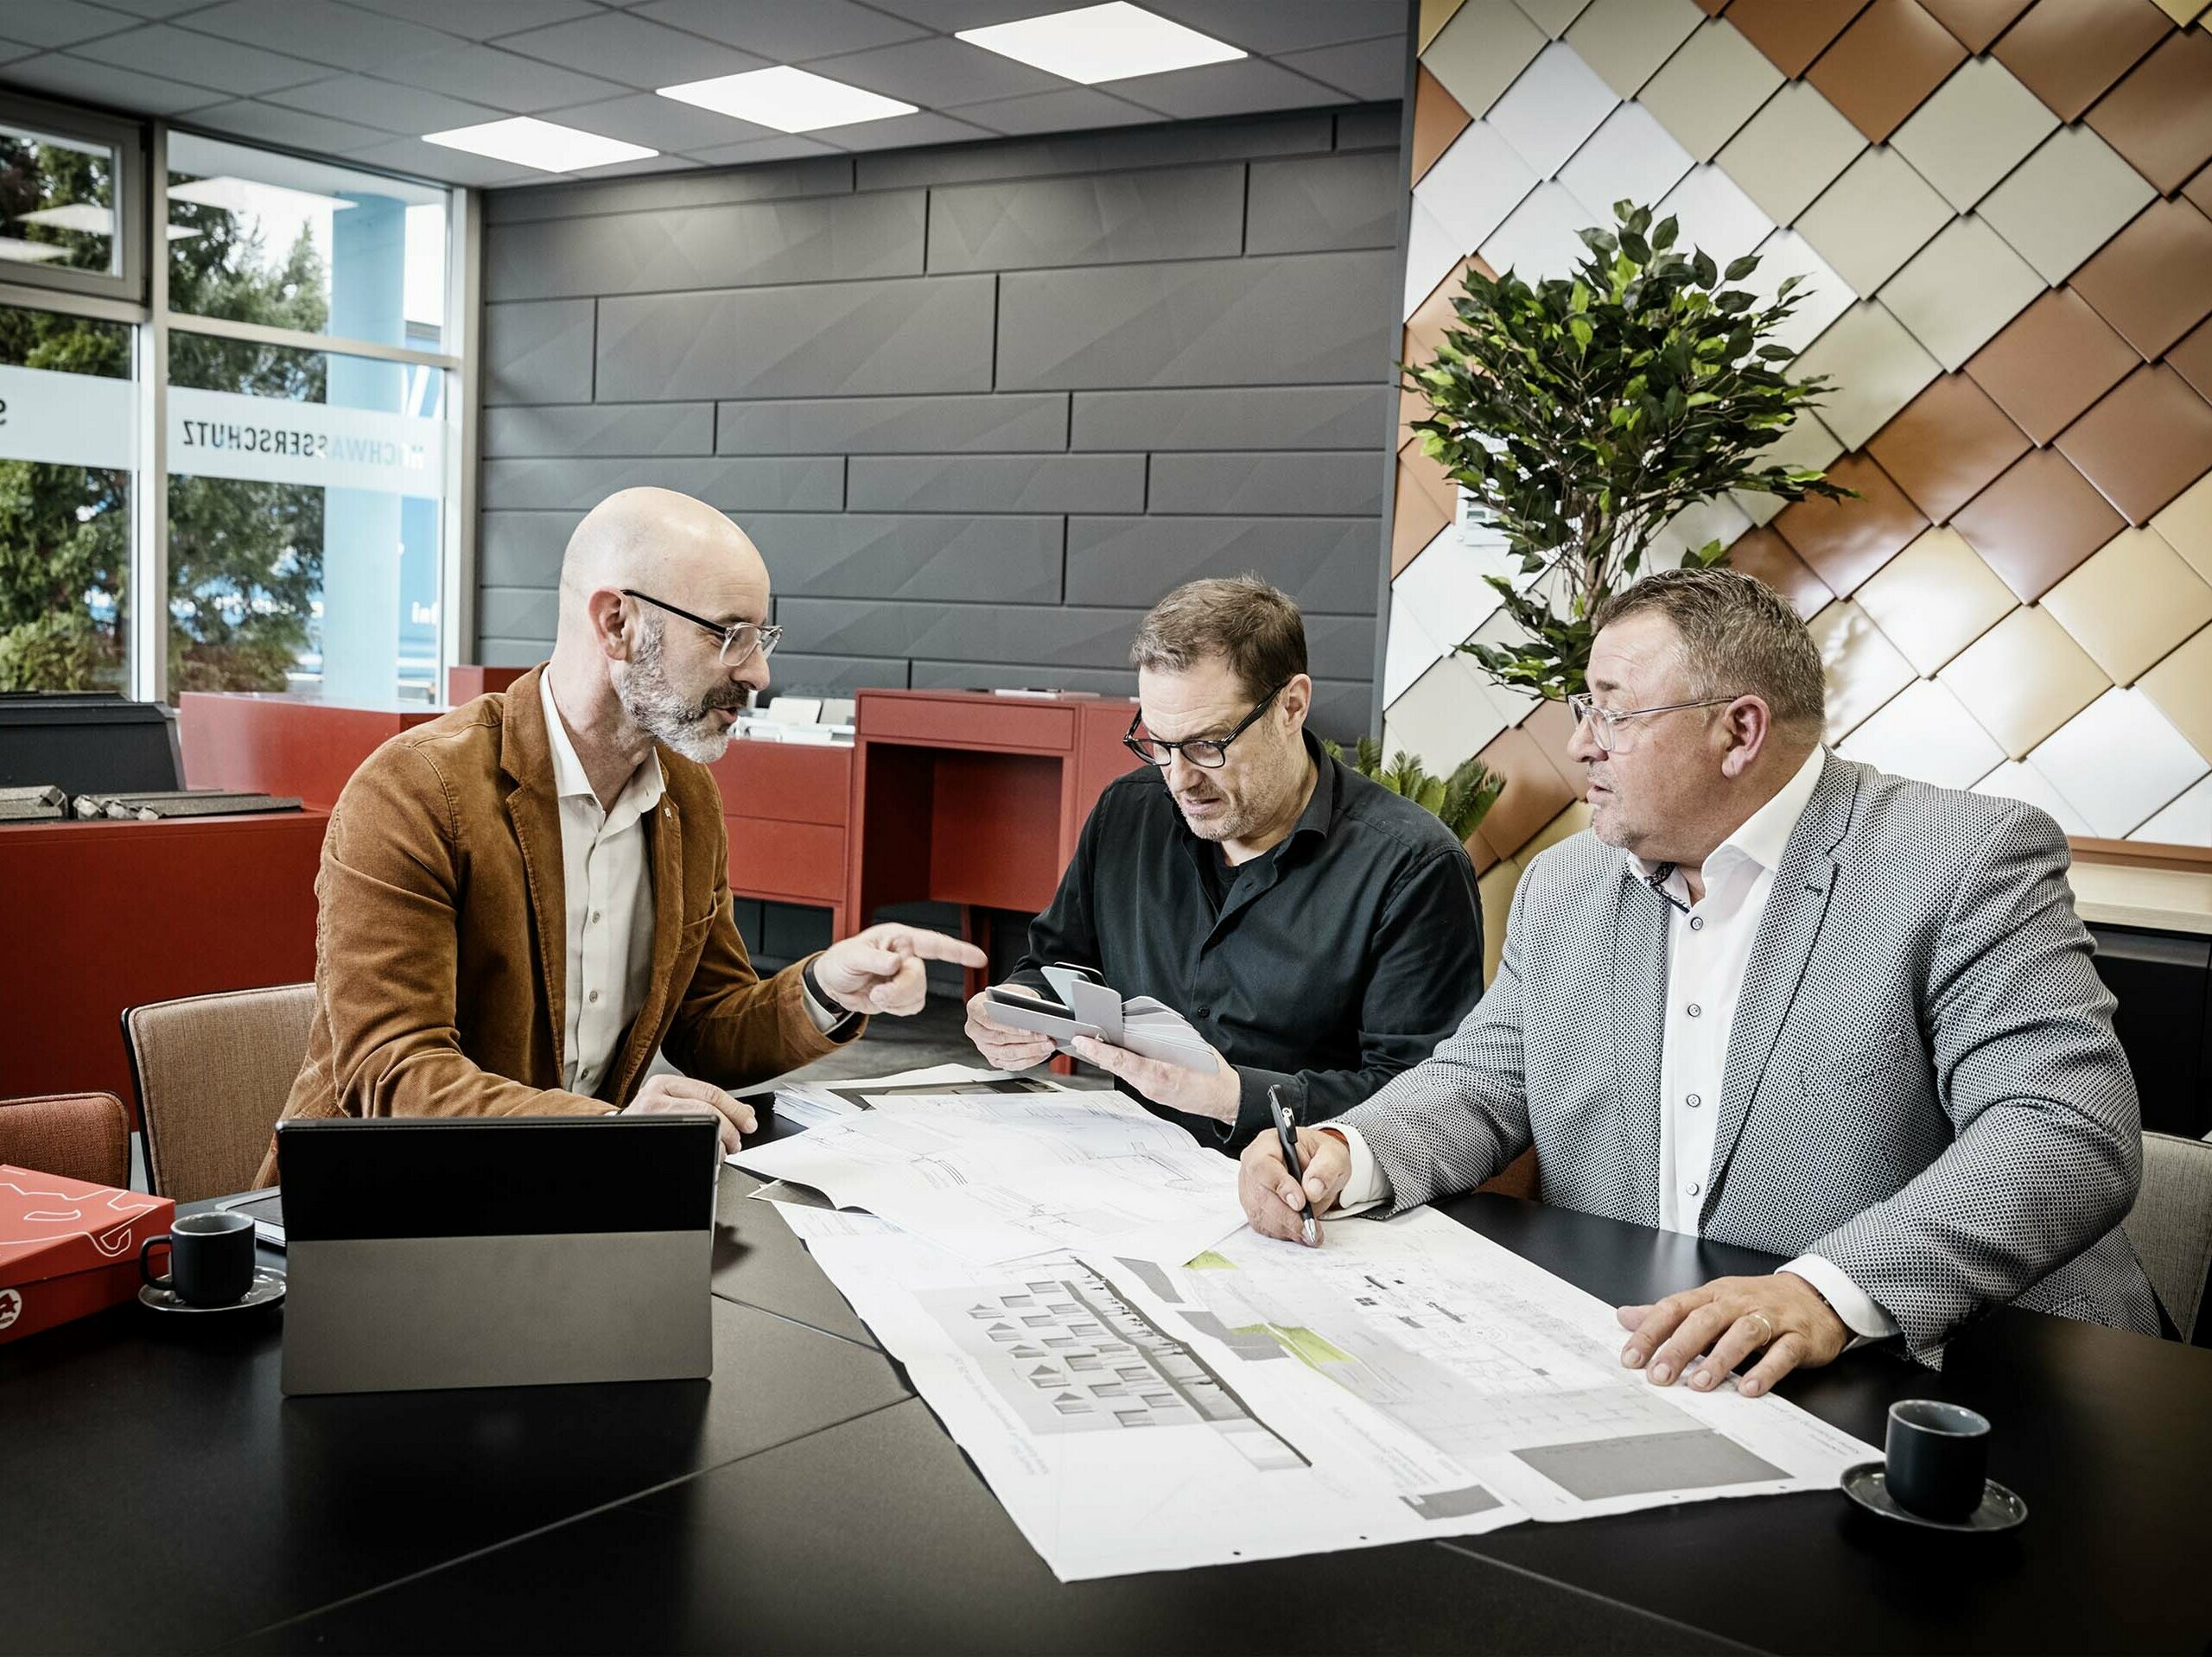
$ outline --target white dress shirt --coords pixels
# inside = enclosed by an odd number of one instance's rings
[[[1661,1068],[1660,1223],[1662,1228],[1695,1235],[1712,1176],[1716,1125],[1730,1035],[1756,936],[1768,905],[1777,867],[1825,768],[1825,751],[1817,746],[1787,784],[1709,855],[1702,867],[1703,897],[1693,905],[1686,876],[1676,868],[1660,888],[1669,897],[1669,946]],[[1896,1332],[1896,1324],[1833,1262],[1807,1254],[1782,1267],[1811,1283],[1859,1339],[1883,1338]],[[1374,1204],[1388,1195],[1388,1180],[1356,1128],[1331,1124],[1346,1140],[1352,1161],[1341,1208],[1348,1213]],[[1636,873],[1648,881],[1663,866],[1630,856]]]

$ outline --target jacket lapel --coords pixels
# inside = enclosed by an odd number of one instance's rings
[[[1707,1191],[1700,1218],[1709,1216],[1719,1195],[1728,1164],[1790,1007],[1799,991],[1837,879],[1835,851],[1848,827],[1862,769],[1829,754],[1819,782],[1783,852],[1754,942],[1731,1032]]]
[[[614,1071],[613,1089],[603,1095],[618,1103],[628,1100],[635,1082],[658,1046],[683,931],[683,822],[673,793],[667,791],[643,821],[652,876],[654,924],[651,973],[644,1000],[626,1036]]]
[[[524,674],[507,691],[502,723],[500,766],[512,784],[505,803],[521,853],[546,996],[543,1007],[542,1050],[551,1054],[551,1085],[558,1086],[564,1057],[562,1021],[565,1001],[565,886],[558,802],[552,787],[553,765],[550,735],[546,732],[539,685],[543,668]]]
[[[1633,866],[1624,862],[1617,895],[1611,967],[1611,1006],[1613,1066],[1629,1205],[1624,1216],[1656,1228],[1660,1219],[1659,1175],[1661,1140],[1660,1061],[1664,1032],[1664,988],[1668,962],[1667,900],[1636,878]]]

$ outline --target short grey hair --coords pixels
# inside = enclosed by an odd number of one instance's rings
[[[1774,589],[1752,577],[1723,568],[1681,568],[1654,573],[1605,598],[1592,616],[1593,633],[1632,615],[1654,612],[1669,619],[1681,638],[1693,696],[1758,695],[1765,702],[1776,723],[1785,728],[1818,733],[1825,720],[1825,687],[1820,651],[1802,619]]]
[[[1307,670],[1307,651],[1301,611],[1294,600],[1254,574],[1237,577],[1202,579],[1179,587],[1158,602],[1141,622],[1130,648],[1130,663],[1140,669],[1180,673],[1205,657],[1224,657],[1252,698],[1263,696]]]

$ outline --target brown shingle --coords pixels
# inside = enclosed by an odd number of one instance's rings
[[[2164,194],[2173,194],[2212,157],[2212,34],[2193,29],[2171,35],[2123,78],[2088,113],[2087,123]]]
[[[1480,826],[1484,839],[1502,855],[1511,856],[1577,797],[1578,790],[1568,784],[1539,743],[1525,731],[1515,727],[1503,732],[1479,752],[1487,766],[1507,778],[1506,786]]]
[[[1814,497],[1791,504],[1774,520],[1773,526],[1833,592],[1847,596],[1929,526],[1927,520],[1877,464],[1863,454],[1850,454],[1827,469],[1830,481],[1858,492],[1860,498],[1834,501]]]
[[[1873,143],[1884,142],[1936,90],[1967,55],[1955,38],[1914,0],[1875,0],[1815,60],[1805,78]]]
[[[1456,510],[1456,491],[1440,463],[1422,456],[1417,445],[1409,445],[1399,454],[1392,526],[1392,577],[1402,573],[1452,519]]]
[[[1954,517],[1952,524],[2024,602],[2032,602],[2126,527],[2121,518],[2063,455],[2052,449],[2037,449],[2022,459]]]
[[[1758,527],[1740,536],[1729,549],[1727,567],[1766,583],[1782,595],[1802,619],[1809,619],[1833,601],[1834,594],[1783,537],[1770,527]]]
[[[2173,368],[2162,365],[2140,367],[2059,436],[2055,446],[2132,523],[2140,525],[2212,467],[2212,410]]]
[[[2167,352],[2164,361],[2179,372],[2200,395],[2212,401],[2212,321],[2206,321]]]
[[[1417,68],[1414,116],[1411,151],[1411,181],[1417,183],[1472,120],[1465,110],[1424,67]]]
[[[1727,13],[1728,21],[1787,76],[1797,78],[1865,8],[1868,0],[1736,0]]]
[[[1933,524],[1942,524],[2031,448],[2030,441],[1970,377],[1955,372],[1936,380],[1869,441],[1867,450]]]
[[[1964,371],[2037,443],[2047,443],[2107,390],[2139,365],[2141,359],[2080,295],[2065,288],[2045,294],[1967,361]]]
[[[2155,359],[2212,311],[2212,221],[2184,200],[2161,200],[2150,206],[2074,274],[2070,283],[2145,359]]]
[[[2038,4],[2010,28],[1993,48],[1996,58],[2066,121],[2074,121],[2171,29],[2171,19],[2151,0],[2059,0]]]
[[[2033,0],[1921,0],[1921,3],[1972,53],[1978,54],[1986,51],[1991,42],[2031,4]]]

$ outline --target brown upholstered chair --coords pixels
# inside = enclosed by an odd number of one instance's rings
[[[0,1099],[0,1163],[119,1189],[128,1188],[130,1171],[128,1112],[120,1099],[105,1092]]]
[[[304,1059],[315,998],[311,983],[195,996],[129,1008],[122,1018],[141,1110],[149,1190],[183,1203],[241,1191],[252,1184],[275,1125]]]

